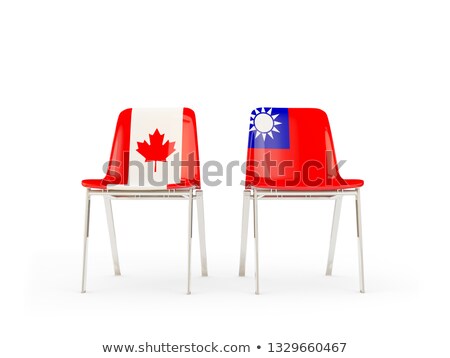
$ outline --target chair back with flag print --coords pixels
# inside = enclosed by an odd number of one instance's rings
[[[320,109],[306,108],[275,108],[265,107],[253,110],[250,117],[248,149],[246,172],[246,188],[253,187],[292,190],[329,190],[349,187],[362,186],[363,181],[357,180],[343,180],[339,174],[330,127],[326,113]]]
[[[188,108],[146,109],[130,109],[121,112],[118,119],[107,174],[101,184],[109,189],[125,189],[129,190],[150,189],[171,189],[195,187],[200,189],[200,176],[198,147],[195,115],[194,111]]]

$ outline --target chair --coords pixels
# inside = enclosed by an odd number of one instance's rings
[[[106,175],[103,179],[88,179],[82,181],[82,185],[87,188],[86,193],[82,287],[82,293],[86,292],[90,204],[92,196],[102,196],[105,204],[115,275],[120,275],[120,270],[112,210],[111,199],[159,199],[163,200],[180,199],[188,201],[188,228],[187,293],[191,294],[191,260],[193,200],[197,202],[198,219],[200,243],[202,276],[207,276],[207,262],[205,240],[203,194],[200,188],[200,175],[195,113],[189,108],[178,108],[176,109],[127,109],[121,112],[118,119],[110,158]]]
[[[360,187],[364,184],[363,180],[355,179],[343,179],[339,174],[329,123],[326,113],[319,109],[305,108],[265,108],[253,109],[250,118],[250,122],[242,221],[240,266],[239,275],[245,277],[245,270],[250,200],[253,200],[253,215],[254,225],[256,294],[260,294],[259,275],[259,244],[258,221],[258,204],[260,200],[317,199],[331,199],[335,201],[326,275],[332,274],[334,256],[342,199],[345,195],[355,197],[360,293],[364,292],[364,281],[362,239]]]

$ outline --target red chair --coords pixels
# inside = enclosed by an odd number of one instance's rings
[[[256,278],[256,294],[259,294],[259,269],[258,204],[259,200],[272,199],[335,199],[335,204],[326,274],[331,276],[342,200],[343,196],[354,196],[356,203],[356,214],[360,293],[364,292],[364,282],[362,240],[360,188],[365,183],[361,179],[344,179],[340,176],[336,159],[330,127],[326,113],[319,109],[303,108],[256,108],[251,115],[250,122],[242,223],[240,268],[239,272],[240,276],[245,276],[245,268],[250,200],[253,200]]]
[[[197,200],[198,219],[200,242],[202,275],[207,277],[207,263],[205,241],[204,214],[203,197],[200,187],[200,172],[195,113],[191,109],[185,108],[175,109],[127,109],[121,112],[118,119],[109,163],[106,175],[103,179],[88,179],[82,181],[82,185],[87,188],[86,195],[82,288],[82,292],[86,292],[88,238],[89,234],[90,206],[91,197],[95,195],[103,196],[106,210],[115,274],[120,276],[120,270],[112,210],[111,199],[181,199],[188,200],[188,273],[187,294],[191,293],[191,252],[192,234],[193,200]]]

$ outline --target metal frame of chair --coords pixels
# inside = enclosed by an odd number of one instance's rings
[[[335,200],[334,210],[328,258],[326,272],[327,277],[332,275],[334,257],[343,196],[352,196],[355,198],[358,254],[359,278],[359,285],[361,294],[365,292],[363,259],[362,234],[361,213],[361,203],[360,188],[352,189],[332,191],[291,191],[269,190],[253,188],[244,190],[241,239],[241,247],[239,276],[245,276],[248,229],[250,201],[253,200],[253,215],[255,250],[255,293],[260,294],[259,273],[259,243],[258,220],[258,200]]]
[[[204,207],[202,190],[189,189],[189,190],[176,189],[170,190],[135,191],[113,190],[100,190],[87,188],[86,193],[85,222],[83,243],[84,245],[83,254],[82,293],[86,293],[87,273],[88,246],[90,215],[90,204],[92,196],[103,196],[105,207],[113,261],[115,275],[121,275],[118,254],[112,207],[111,200],[188,200],[188,256],[187,269],[188,273],[187,288],[187,294],[191,294],[191,256],[193,216],[193,201],[196,200],[197,204],[198,228],[199,232],[202,276],[208,276],[205,236]]]

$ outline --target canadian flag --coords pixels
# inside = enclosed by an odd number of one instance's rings
[[[164,189],[169,185],[179,183],[181,172],[181,166],[180,162],[182,157],[183,139],[183,108],[145,109],[137,109],[133,108],[131,112],[131,118],[129,122],[129,149],[128,184],[109,184],[108,189],[120,189],[137,190],[145,188]],[[126,133],[128,128],[123,128],[122,133]],[[120,138],[115,138],[115,140],[120,140]]]

